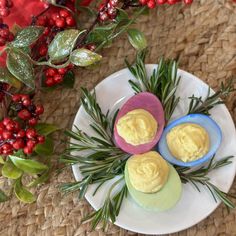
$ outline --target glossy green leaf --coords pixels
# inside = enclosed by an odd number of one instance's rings
[[[42,175],[30,182],[27,186],[28,187],[35,187],[40,184],[45,183],[49,178],[49,170],[43,173],[42,174]]]
[[[7,162],[5,162],[4,166],[2,168],[2,175],[5,177],[12,179],[18,179],[23,174],[22,170],[21,170],[14,165],[9,159]]]
[[[51,138],[47,137],[46,136],[45,142],[42,144],[40,144],[36,145],[35,149],[33,150],[38,154],[44,156],[48,156],[53,154],[54,144],[53,145],[53,140]]]
[[[129,19],[128,13],[124,10],[120,8],[117,8],[118,12],[116,18],[115,17],[116,22],[120,22],[120,21]]]
[[[18,47],[18,48],[30,46],[32,44],[41,36],[44,30],[44,27],[38,26],[30,26],[25,28],[24,28],[18,32],[13,42],[11,42],[11,45],[14,47]]]
[[[23,171],[30,174],[37,174],[41,173],[49,168],[45,165],[37,161],[33,160],[24,159],[14,156],[11,155],[9,156],[14,165]]]
[[[126,32],[128,33],[128,37],[129,41],[134,48],[138,50],[142,50],[146,48],[147,46],[147,42],[144,34],[140,31],[136,29],[130,29]]]
[[[25,188],[22,186],[21,179],[17,179],[14,185],[14,192],[17,198],[21,201],[25,203],[31,203],[35,201],[36,199],[34,195]]]
[[[58,33],[54,38],[50,44],[48,49],[48,53],[51,61],[60,61],[64,59],[68,56],[69,56],[74,47],[77,40],[77,39],[82,32],[79,33],[79,31],[74,29],[69,29],[71,30],[66,30]]]
[[[27,55],[22,51],[18,49],[14,48],[8,52],[7,59],[7,67],[11,74],[13,75],[27,86],[33,89],[35,87],[34,76],[34,72],[33,65],[28,55]]]
[[[63,83],[62,81],[61,85],[67,88],[72,88],[74,87],[75,77],[74,72],[72,71],[68,71],[65,75],[63,79]]]
[[[42,123],[38,123],[35,127],[35,128],[39,134],[46,136],[60,129],[59,128],[59,127],[53,124]]]
[[[7,67],[0,67],[0,81],[3,82],[7,83],[15,87],[16,88],[20,88],[21,86],[21,82],[14,77],[8,70]]]
[[[0,189],[0,202],[4,202],[8,200],[9,199],[7,195]]]
[[[78,50],[73,51],[70,57],[70,60],[74,65],[84,67],[89,66],[100,61],[102,58],[102,56],[89,50],[82,48],[80,49],[76,49]]]

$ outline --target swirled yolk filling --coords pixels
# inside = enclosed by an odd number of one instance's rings
[[[207,132],[204,128],[199,125],[191,123],[184,123],[186,124],[182,124],[178,125],[170,130],[166,138],[168,147],[172,155],[176,158],[182,161],[187,162],[196,160],[202,157],[209,151],[210,141],[209,136]]]
[[[119,119],[116,126],[118,134],[128,143],[136,146],[142,144],[148,143],[153,140],[156,134],[158,126],[158,124],[152,114],[147,111],[143,109],[136,109],[129,112]]]
[[[168,178],[169,172],[169,166],[167,163],[158,153],[154,151],[149,151],[151,152],[143,153],[145,154],[134,155],[129,159],[127,163],[129,179],[133,187],[137,190],[144,193],[153,193],[159,191],[165,184]]]

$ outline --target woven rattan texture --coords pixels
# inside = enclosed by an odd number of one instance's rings
[[[147,37],[150,48],[150,53],[147,59],[149,63],[155,63],[160,56],[172,58],[179,58],[181,68],[197,76],[214,88],[218,87],[221,81],[225,81],[235,74],[236,66],[236,5],[232,5],[232,0],[194,0],[193,4],[186,8],[180,5],[169,7],[161,7],[152,11],[150,15],[140,17],[138,27],[144,32]],[[34,190],[38,195],[37,202],[31,205],[21,204],[15,199],[0,205],[0,236],[43,235],[53,236],[66,235],[70,236],[133,235],[138,235],[115,226],[111,226],[106,234],[99,229],[91,233],[89,224],[81,224],[81,219],[92,209],[86,201],[79,202],[76,194],[63,197],[58,192],[57,185],[63,182],[74,181],[71,171],[67,170],[58,175],[53,175],[48,183]],[[100,67],[89,70],[78,70],[75,88],[71,90],[61,90],[43,94],[40,98],[45,106],[44,120],[58,124],[62,128],[70,128],[79,105],[80,94],[79,87],[84,86],[90,89],[110,74],[124,67],[124,57],[133,58],[135,53],[125,36],[113,43],[112,47],[103,51],[104,57]],[[236,211],[232,211],[229,215],[224,207],[220,206],[212,215],[197,225],[187,230],[173,235],[191,236],[236,235]],[[236,122],[236,99],[235,95],[227,100],[227,106]],[[60,153],[63,147],[58,140],[63,137],[61,133],[56,135],[56,153]],[[230,191],[236,194],[236,181]],[[57,154],[53,158],[57,160]]]

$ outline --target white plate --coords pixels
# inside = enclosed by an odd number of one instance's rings
[[[136,232],[146,234],[166,234],[180,231],[196,224],[204,219],[215,210],[219,203],[215,202],[209,192],[201,186],[201,194],[190,184],[184,184],[182,196],[177,205],[173,208],[167,211],[161,213],[149,212],[136,205],[130,196],[123,202],[120,212],[115,224],[123,228]],[[127,81],[133,77],[127,69],[123,69],[111,75],[100,83],[95,87],[98,102],[105,113],[109,109],[114,111],[114,107],[120,106],[125,100],[134,94]],[[223,135],[223,141],[216,155],[216,159],[230,155],[236,155],[236,134],[234,124],[230,115],[225,105],[219,105],[211,111],[212,117],[221,127]],[[184,71],[180,70],[178,72],[182,79],[177,92],[181,99],[180,103],[171,120],[186,114],[189,101],[188,97],[193,94],[205,97],[209,86],[196,77]],[[226,192],[229,190],[234,178],[236,169],[236,161],[234,157],[233,163],[212,172],[210,176],[212,183],[216,184],[221,189]],[[112,181],[108,181],[98,192],[95,196],[91,196],[96,186],[91,186],[86,194],[86,198],[93,208],[97,209],[102,206],[107,191]],[[93,134],[89,126],[89,118],[82,107],[80,107],[73,123],[88,134]],[[81,179],[80,171],[77,165],[73,165],[73,169],[74,175],[77,181]],[[147,65],[147,70],[149,75],[157,65]]]

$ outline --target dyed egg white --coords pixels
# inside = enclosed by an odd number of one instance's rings
[[[144,153],[151,150],[157,143],[159,140],[163,131],[165,123],[164,112],[163,108],[161,103],[157,97],[151,93],[147,92],[143,92],[138,94],[131,97],[121,108],[116,118],[114,126],[114,137],[116,145],[124,151],[131,154],[139,154]],[[129,112],[134,110],[136,109],[143,109],[149,112],[154,118],[157,122],[158,126],[155,137],[150,142],[143,144],[137,145],[133,145],[128,143],[118,134],[117,127],[116,127],[118,122],[120,118],[127,114]]]
[[[167,126],[164,130],[163,132],[160,140],[157,147],[158,151],[162,156],[164,159],[173,164],[180,166],[191,167],[199,165],[204,163],[210,160],[216,152],[218,149],[221,143],[222,137],[222,133],[220,128],[215,121],[208,116],[201,114],[190,114],[175,120],[169,124]],[[196,160],[187,162],[182,161],[173,156],[170,151],[167,144],[167,135],[170,131],[173,128],[179,125],[186,123],[193,123],[199,125],[204,128],[207,132],[210,140],[210,144],[208,152],[202,157]]]

